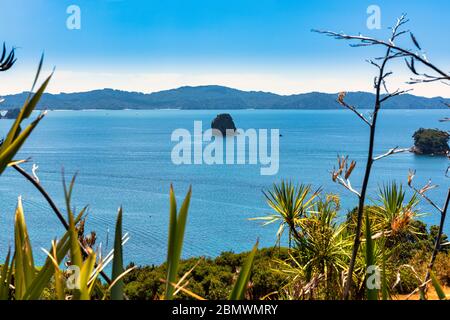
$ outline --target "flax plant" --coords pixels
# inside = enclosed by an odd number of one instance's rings
[[[268,225],[274,223],[279,223],[279,227],[277,233],[277,244],[280,244],[281,239],[286,229],[288,230],[288,234],[289,246],[291,246],[292,240],[301,238],[298,232],[299,221],[304,218],[308,211],[313,208],[320,192],[320,188],[313,192],[312,186],[301,184],[297,186],[291,182],[281,181],[281,184],[274,184],[271,190],[263,191],[265,197],[268,205],[273,211],[273,213],[263,217],[253,218],[249,220],[265,221],[263,225]]]
[[[295,296],[305,298],[321,297],[327,299],[335,297],[334,293],[341,291],[341,275],[350,258],[351,241],[346,231],[347,227],[345,223],[339,225],[336,220],[337,214],[340,208],[339,198],[335,195],[327,195],[322,199],[320,189],[314,192],[311,186],[307,185],[294,186],[293,184],[282,181],[279,185],[274,185],[272,189],[264,193],[269,205],[276,213],[267,217],[255,218],[251,220],[268,220],[265,225],[275,222],[280,222],[280,228],[277,234],[277,243],[279,243],[280,230],[289,229],[294,240],[289,261],[278,261],[283,274],[289,279],[288,283],[278,294],[289,292],[288,296]]]
[[[173,186],[171,185],[169,195],[170,203],[169,216],[170,214],[168,241],[167,262],[166,260],[167,270],[166,279],[162,280],[166,285],[163,299],[168,300],[172,300],[178,292],[182,292],[198,300],[205,300],[187,288],[189,274],[195,269],[196,265],[178,280],[177,279],[181,256],[190,202],[192,193],[192,189],[190,188],[178,212],[177,204]],[[244,299],[249,282],[254,259],[258,246],[258,241],[249,254],[240,271],[237,279],[231,291],[229,298],[231,300],[240,300]]]
[[[406,233],[414,235],[418,233],[418,232],[412,222],[424,215],[418,213],[417,207],[419,203],[419,199],[417,193],[414,193],[405,203],[406,193],[401,185],[393,182],[380,188],[378,192],[379,198],[375,200],[373,205],[369,209],[371,216],[371,223],[375,238],[383,236],[390,237],[391,239]]]

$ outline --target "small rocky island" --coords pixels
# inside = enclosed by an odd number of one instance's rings
[[[450,152],[450,148],[448,142],[450,138],[450,133],[436,129],[427,129],[421,128],[413,134],[414,142],[414,146],[411,151],[416,154],[423,155],[446,155]]]
[[[236,127],[234,122],[230,114],[226,113],[222,114],[218,114],[211,124],[211,128],[219,130],[222,134],[224,137],[226,134],[226,130],[233,130],[233,134],[236,130]]]

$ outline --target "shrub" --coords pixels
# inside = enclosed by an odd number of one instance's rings
[[[434,267],[434,270],[436,275],[439,280],[443,285],[450,286],[450,253],[446,252],[441,252],[441,253],[437,255]]]
[[[204,298],[213,300],[218,299],[227,299],[230,294],[233,285],[248,253],[244,253],[236,254],[232,252],[224,252],[215,259],[205,258],[192,258],[180,261],[179,276],[181,276],[196,266],[188,278],[189,283],[187,289]],[[283,286],[285,279],[280,273],[273,270],[276,266],[273,260],[274,258],[283,259],[288,259],[287,248],[266,248],[257,251],[255,256],[253,269],[249,285],[248,298],[257,299],[261,298],[270,293],[277,291]],[[162,294],[164,285],[160,280],[164,278],[166,266],[163,264],[159,266],[142,266],[135,269],[124,277],[125,287],[125,292],[129,299],[153,299],[157,296]],[[183,293],[179,293],[176,299],[192,299],[191,297]]]
[[[421,282],[410,268],[403,268],[399,270],[400,277],[400,281],[396,287],[395,288],[394,293],[401,294],[409,294],[413,292],[416,288],[418,288]]]

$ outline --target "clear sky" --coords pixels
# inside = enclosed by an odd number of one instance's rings
[[[48,90],[55,93],[93,90],[107,87],[131,91],[150,92],[187,85],[219,84],[246,90],[260,90],[286,94],[314,91],[332,92],[361,90],[370,91],[375,70],[366,63],[365,59],[382,54],[379,49],[351,48],[344,42],[309,32],[314,28],[365,34],[385,38],[388,34],[387,28],[405,11],[411,20],[409,26],[426,50],[429,58],[444,70],[450,70],[450,43],[449,39],[450,21],[450,0],[399,0],[393,1],[371,0],[320,1],[262,0],[160,0],[1,0],[0,40],[17,47],[18,62],[14,70],[0,74],[0,95],[28,90],[41,53],[45,51],[46,72],[56,65],[56,74]],[[415,86],[415,95],[450,97],[450,87],[442,84]],[[74,4],[81,9],[81,30],[70,30],[66,27],[67,7]],[[381,30],[367,29],[367,7],[377,4],[381,10]],[[410,76],[403,64],[392,68],[397,71],[391,82],[392,89],[400,87]]]

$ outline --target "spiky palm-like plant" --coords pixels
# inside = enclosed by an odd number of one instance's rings
[[[301,219],[299,223],[302,236],[297,244],[297,248],[302,259],[306,273],[312,279],[320,274],[323,278],[324,286],[324,298],[337,298],[341,290],[341,283],[340,275],[345,269],[350,258],[351,240],[346,233],[346,227],[345,223],[339,224],[336,221],[339,205],[335,202],[335,198],[327,197],[327,200],[319,200],[315,205],[313,210],[307,213],[305,217]]]
[[[401,185],[393,182],[380,188],[378,194],[378,199],[374,200],[374,205],[370,207],[372,230],[375,236],[388,236],[393,239],[402,234],[415,234],[417,231],[412,222],[419,216],[417,208],[419,201],[418,195],[414,194],[408,199],[406,199],[406,193]]]
[[[279,265],[279,271],[285,275],[288,283],[279,294],[289,292],[288,297],[302,299],[328,299],[337,298],[342,292],[341,274],[345,269],[350,257],[350,251],[352,243],[346,232],[346,224],[338,224],[336,219],[339,208],[339,198],[334,195],[328,195],[325,199],[315,198],[313,202],[308,208],[296,221],[296,230],[295,245],[290,253],[290,258],[286,261],[277,261]]]
[[[260,220],[265,221],[264,225],[275,223],[279,222],[279,227],[277,233],[277,243],[278,245],[285,230],[288,229],[289,245],[291,248],[292,239],[298,240],[300,236],[298,232],[299,223],[300,219],[304,217],[308,211],[312,210],[319,194],[320,194],[320,190],[312,191],[312,186],[301,184],[297,186],[290,182],[282,181],[280,184],[274,184],[271,190],[263,191],[263,193],[269,206],[273,211],[275,212],[264,217],[254,218],[250,220]]]

